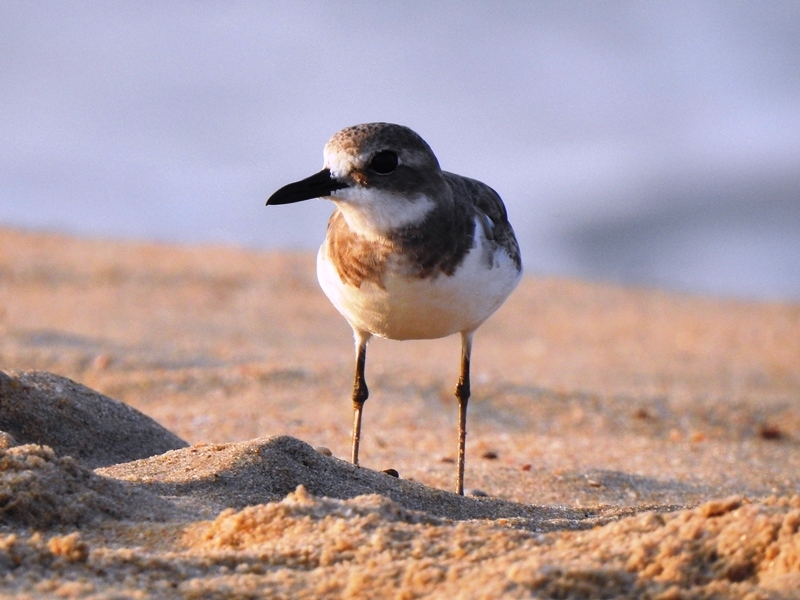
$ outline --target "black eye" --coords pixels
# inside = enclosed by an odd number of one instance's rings
[[[398,165],[398,157],[395,152],[388,150],[384,150],[375,154],[370,163],[369,168],[379,174],[388,174],[394,171]]]

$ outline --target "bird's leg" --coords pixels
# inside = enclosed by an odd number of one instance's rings
[[[365,332],[354,330],[356,353],[356,362],[352,398],[354,411],[354,415],[352,435],[352,450],[351,461],[354,465],[358,465],[358,458],[360,442],[362,408],[369,395],[365,377],[365,369],[367,344],[371,335]]]
[[[462,496],[464,492],[465,454],[467,409],[470,392],[470,362],[472,343],[472,337],[474,332],[462,332],[462,340],[461,369],[459,379],[455,391],[459,409],[459,433],[458,456],[458,466],[456,486],[456,493]]]

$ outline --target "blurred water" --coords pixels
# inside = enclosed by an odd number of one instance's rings
[[[372,3],[6,2],[0,7],[0,224],[93,235],[187,242],[225,242],[257,247],[317,247],[331,207],[323,201],[266,209],[263,202],[276,187],[319,170],[324,141],[342,126],[382,119],[412,126],[431,144],[445,169],[483,180],[501,192],[519,236],[528,272],[573,276],[745,297],[800,300],[800,11],[798,2],[436,2]]]

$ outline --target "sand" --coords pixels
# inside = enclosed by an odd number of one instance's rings
[[[800,598],[800,304],[735,301],[528,275],[506,305],[475,336],[465,498],[454,495],[457,412],[452,390],[458,372],[458,338],[404,343],[378,340],[370,346],[367,371],[371,394],[365,410],[360,470],[348,464],[351,411],[352,338],[348,327],[316,286],[313,253],[264,253],[226,247],[186,247],[99,240],[0,229],[0,488],[0,595],[15,598],[265,597],[288,598]]]

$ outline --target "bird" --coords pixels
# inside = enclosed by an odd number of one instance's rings
[[[281,187],[266,201],[267,206],[284,205],[316,198],[331,200],[335,206],[316,260],[317,277],[322,290],[352,328],[355,342],[355,368],[352,393],[353,413],[351,462],[358,467],[362,412],[369,393],[365,375],[367,346],[373,336],[395,340],[432,339],[461,334],[460,374],[454,391],[459,407],[456,494],[464,495],[467,408],[470,395],[470,364],[474,331],[503,304],[522,278],[522,265],[519,246],[500,195],[480,181],[442,170],[432,149],[419,135],[406,126],[380,122],[350,126],[334,134],[323,148],[324,169],[302,180]]]

